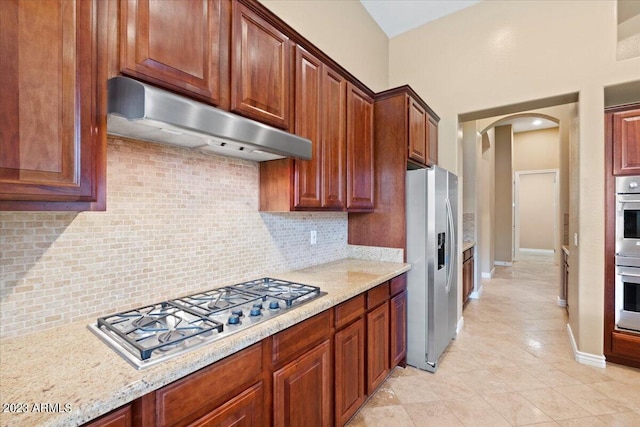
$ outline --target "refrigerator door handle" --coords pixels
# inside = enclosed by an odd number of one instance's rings
[[[456,238],[455,233],[455,227],[453,223],[453,218],[452,209],[449,198],[446,198],[447,224],[449,239],[449,262],[447,268],[447,281],[446,292],[449,293],[451,288],[453,273],[452,275],[452,270],[454,265],[455,255],[455,247],[454,243]]]

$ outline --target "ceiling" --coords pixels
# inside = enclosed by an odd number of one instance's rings
[[[429,22],[478,3],[481,0],[360,0],[364,7],[374,19],[389,38],[393,37]]]

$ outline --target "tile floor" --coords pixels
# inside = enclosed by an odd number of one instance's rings
[[[603,369],[575,363],[566,326],[568,320],[565,309],[557,305],[559,269],[548,256],[530,256],[511,267],[497,267],[494,278],[483,281],[482,299],[469,301],[463,312],[464,328],[441,358],[440,366],[434,375],[411,367],[397,368],[348,425],[352,427],[395,426],[510,426],[520,425],[561,426],[640,426],[640,370],[612,364]]]

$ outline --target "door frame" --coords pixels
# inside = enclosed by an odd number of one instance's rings
[[[520,177],[523,175],[548,174],[553,174],[554,179],[553,216],[554,220],[553,221],[553,253],[555,254],[558,249],[558,220],[559,198],[559,169],[543,169],[539,170],[534,170],[516,171],[514,174],[514,191],[513,198],[514,202],[512,215],[514,227],[513,250],[513,256],[514,262],[520,258],[520,219],[518,214],[519,208],[519,193]]]

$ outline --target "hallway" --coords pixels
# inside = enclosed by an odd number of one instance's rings
[[[609,364],[605,369],[592,367],[575,362],[567,330],[567,310],[557,305],[559,267],[554,264],[550,255],[529,255],[510,267],[497,267],[494,278],[483,281],[483,292],[480,300],[470,300],[464,310],[464,327],[443,356],[438,370],[434,375],[411,367],[397,368],[348,425],[352,427],[393,426],[507,426],[536,424],[542,426],[640,426],[640,370]]]

